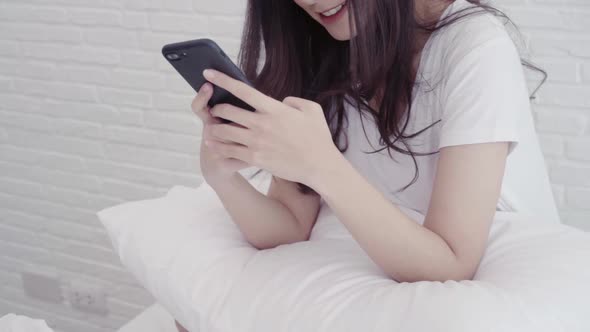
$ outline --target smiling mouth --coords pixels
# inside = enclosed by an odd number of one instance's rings
[[[328,10],[320,13],[321,16],[324,17],[330,17],[335,15],[341,11],[345,6],[346,5],[346,1],[339,5]]]

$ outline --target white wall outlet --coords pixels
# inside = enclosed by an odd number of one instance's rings
[[[69,302],[73,308],[86,312],[101,315],[107,315],[108,311],[106,301],[106,293],[102,287],[94,285],[81,283],[72,283],[67,296]]]

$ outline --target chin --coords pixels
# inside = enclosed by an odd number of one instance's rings
[[[346,41],[351,39],[351,36],[350,32],[346,31],[332,31],[328,30],[328,33],[335,39],[341,41]]]
[[[350,35],[348,34],[344,35],[338,34],[331,34],[331,36],[335,39],[339,41],[345,41],[350,40]]]
[[[330,26],[325,26],[324,24],[324,27],[329,34],[335,39],[341,41],[345,41],[350,40],[353,36],[354,34],[352,30],[351,32],[351,27],[349,23],[347,22],[340,22],[342,23],[336,25]]]

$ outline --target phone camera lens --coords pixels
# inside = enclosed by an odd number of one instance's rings
[[[168,53],[167,55],[166,53],[166,58],[173,61],[176,60],[177,60],[181,57],[178,54],[174,53]]]

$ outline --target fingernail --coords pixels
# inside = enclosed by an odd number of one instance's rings
[[[210,69],[205,69],[203,72],[203,76],[208,79],[210,79],[214,78],[214,71]]]
[[[204,92],[209,92],[210,90],[210,85],[206,83],[202,86],[201,91]]]
[[[211,144],[210,140],[205,140],[205,145],[210,146]]]

